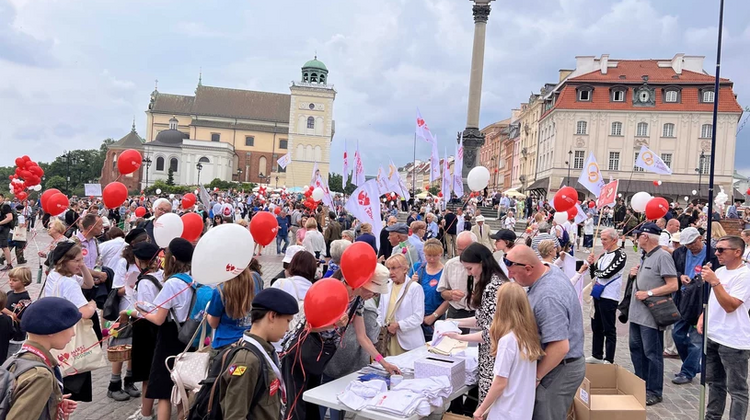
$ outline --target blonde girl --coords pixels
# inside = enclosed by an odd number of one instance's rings
[[[525,291],[519,284],[509,282],[500,287],[497,294],[497,308],[490,328],[491,352],[495,359],[493,371],[494,377],[489,390],[482,403],[474,413],[474,419],[479,420],[486,417],[488,420],[505,419],[527,420],[532,418],[535,398],[537,360],[543,356],[537,324]]]

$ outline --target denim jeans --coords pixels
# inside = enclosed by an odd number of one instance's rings
[[[690,379],[696,377],[700,371],[700,366],[702,347],[702,343],[703,337],[697,331],[695,327],[680,319],[674,324],[672,334],[675,345],[683,363],[681,369],[680,374],[685,376]]]
[[[709,386],[709,395],[705,419],[710,420],[720,420],[725,409],[727,392],[731,397],[729,420],[743,420],[747,417],[748,409],[748,360],[750,356],[750,350],[739,350],[722,345],[708,339],[706,347],[706,382]]]
[[[631,322],[629,332],[629,344],[631,356],[631,360],[634,366],[635,374],[646,382],[646,391],[647,395],[662,396],[664,367],[663,356],[663,331],[645,326],[635,324]]]
[[[277,254],[281,253],[285,253],[287,248],[289,245],[289,239],[288,235],[284,236],[277,236],[276,238]],[[283,248],[281,247],[282,241],[284,244]]]
[[[535,403],[533,413],[533,419],[538,420],[565,420],[566,418],[568,409],[573,402],[576,393],[585,376],[586,367],[584,358],[581,357],[573,361],[567,363],[563,361],[544,376],[536,389]]]

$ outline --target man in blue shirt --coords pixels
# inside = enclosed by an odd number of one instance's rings
[[[278,228],[276,240],[277,250],[277,255],[279,255],[286,252],[287,248],[289,245],[289,230],[291,223],[291,219],[283,209],[276,218],[278,223]],[[283,249],[281,246],[282,241],[284,244]]]

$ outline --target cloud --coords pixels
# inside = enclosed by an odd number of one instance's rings
[[[15,7],[7,0],[0,0],[0,60],[34,66],[50,67],[56,65],[57,61],[50,53],[53,42],[38,39],[26,33],[20,28],[15,27],[14,24],[16,13]]]

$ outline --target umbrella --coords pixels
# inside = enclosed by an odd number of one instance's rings
[[[518,198],[526,198],[526,195],[519,192],[514,188],[513,188],[504,192],[504,194],[508,195],[509,197]]]

